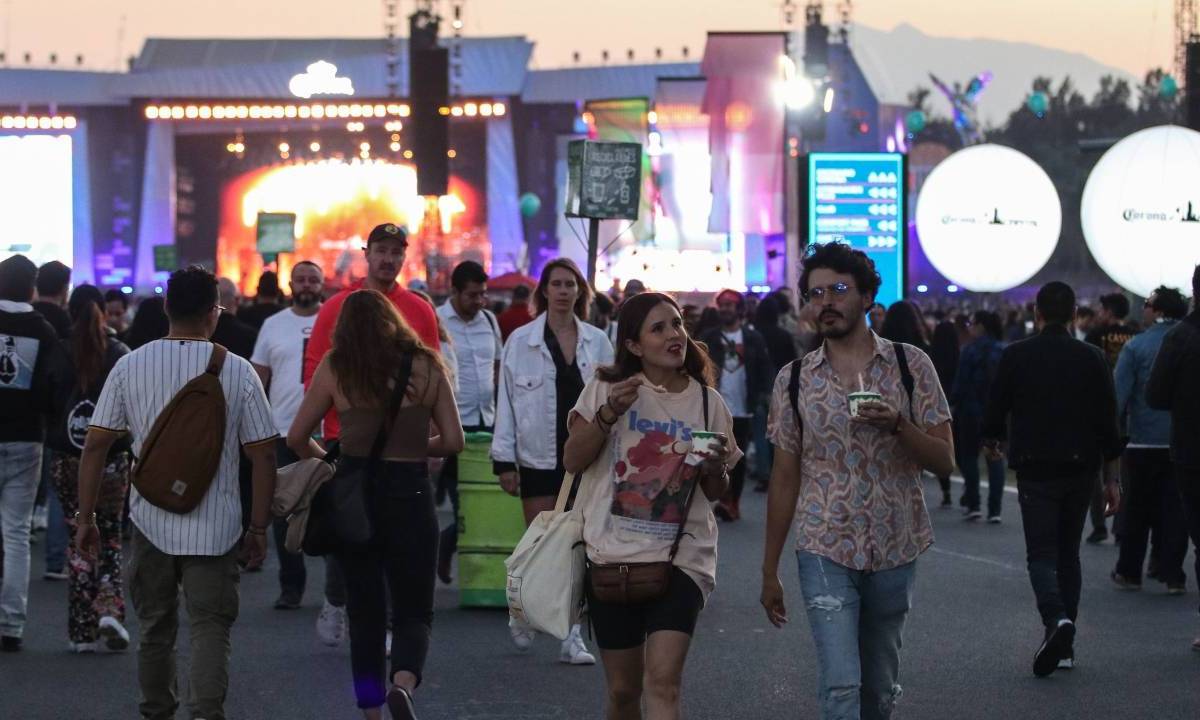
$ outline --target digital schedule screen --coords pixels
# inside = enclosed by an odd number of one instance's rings
[[[883,281],[876,300],[886,306],[903,298],[905,282],[905,256],[906,211],[904,155],[894,153],[810,153],[807,158],[806,177],[807,212],[806,237],[808,243],[844,242],[866,253],[873,261]]]

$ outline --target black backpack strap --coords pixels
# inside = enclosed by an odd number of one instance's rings
[[[796,421],[798,434],[802,434],[803,423],[799,411],[798,400],[800,375],[802,360],[798,359],[791,363],[790,368],[790,374],[788,386],[788,395],[790,402]]]
[[[709,391],[708,386],[701,382],[703,416],[704,426],[706,432],[709,428]]]
[[[903,344],[896,342],[892,343],[896,356],[902,384],[906,392],[908,403],[908,408],[911,421],[915,422],[915,417],[913,405],[913,396],[915,388],[915,382],[909,366],[906,353]]]

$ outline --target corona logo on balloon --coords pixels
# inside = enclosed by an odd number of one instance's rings
[[[1200,146],[1200,133],[1179,126],[1161,126],[1133,133],[1109,149],[1095,166],[1084,189],[1081,205],[1081,224],[1087,244],[1100,267],[1123,288],[1145,298],[1159,285],[1177,288],[1188,295],[1193,269],[1200,261]]]
[[[1039,271],[1052,256],[1058,241],[1062,217],[1060,199],[1050,178],[1030,157],[1008,147],[984,143],[958,151],[937,165],[925,182],[918,199],[915,219],[921,246],[932,265],[956,286],[976,292],[999,292],[1021,285]]]

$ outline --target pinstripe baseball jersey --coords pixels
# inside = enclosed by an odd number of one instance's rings
[[[144,536],[162,552],[173,555],[223,555],[240,539],[242,514],[238,475],[239,447],[275,440],[277,435],[261,382],[249,362],[229,352],[219,377],[226,398],[227,412],[224,445],[216,478],[201,502],[192,512],[182,515],[163,510],[147,502],[132,487],[130,499],[131,519]],[[212,343],[195,340],[165,338],[149,343],[119,359],[108,377],[90,421],[90,426],[114,432],[130,432],[135,457],[161,411],[187,382],[204,372],[212,351]]]

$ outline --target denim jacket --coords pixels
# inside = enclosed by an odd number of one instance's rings
[[[1164,321],[1153,325],[1128,341],[1120,352],[1115,370],[1118,416],[1128,419],[1129,444],[1168,447],[1170,443],[1171,427],[1171,412],[1151,409],[1147,404],[1146,390],[1153,366],[1167,332],[1176,325],[1178,321]]]

